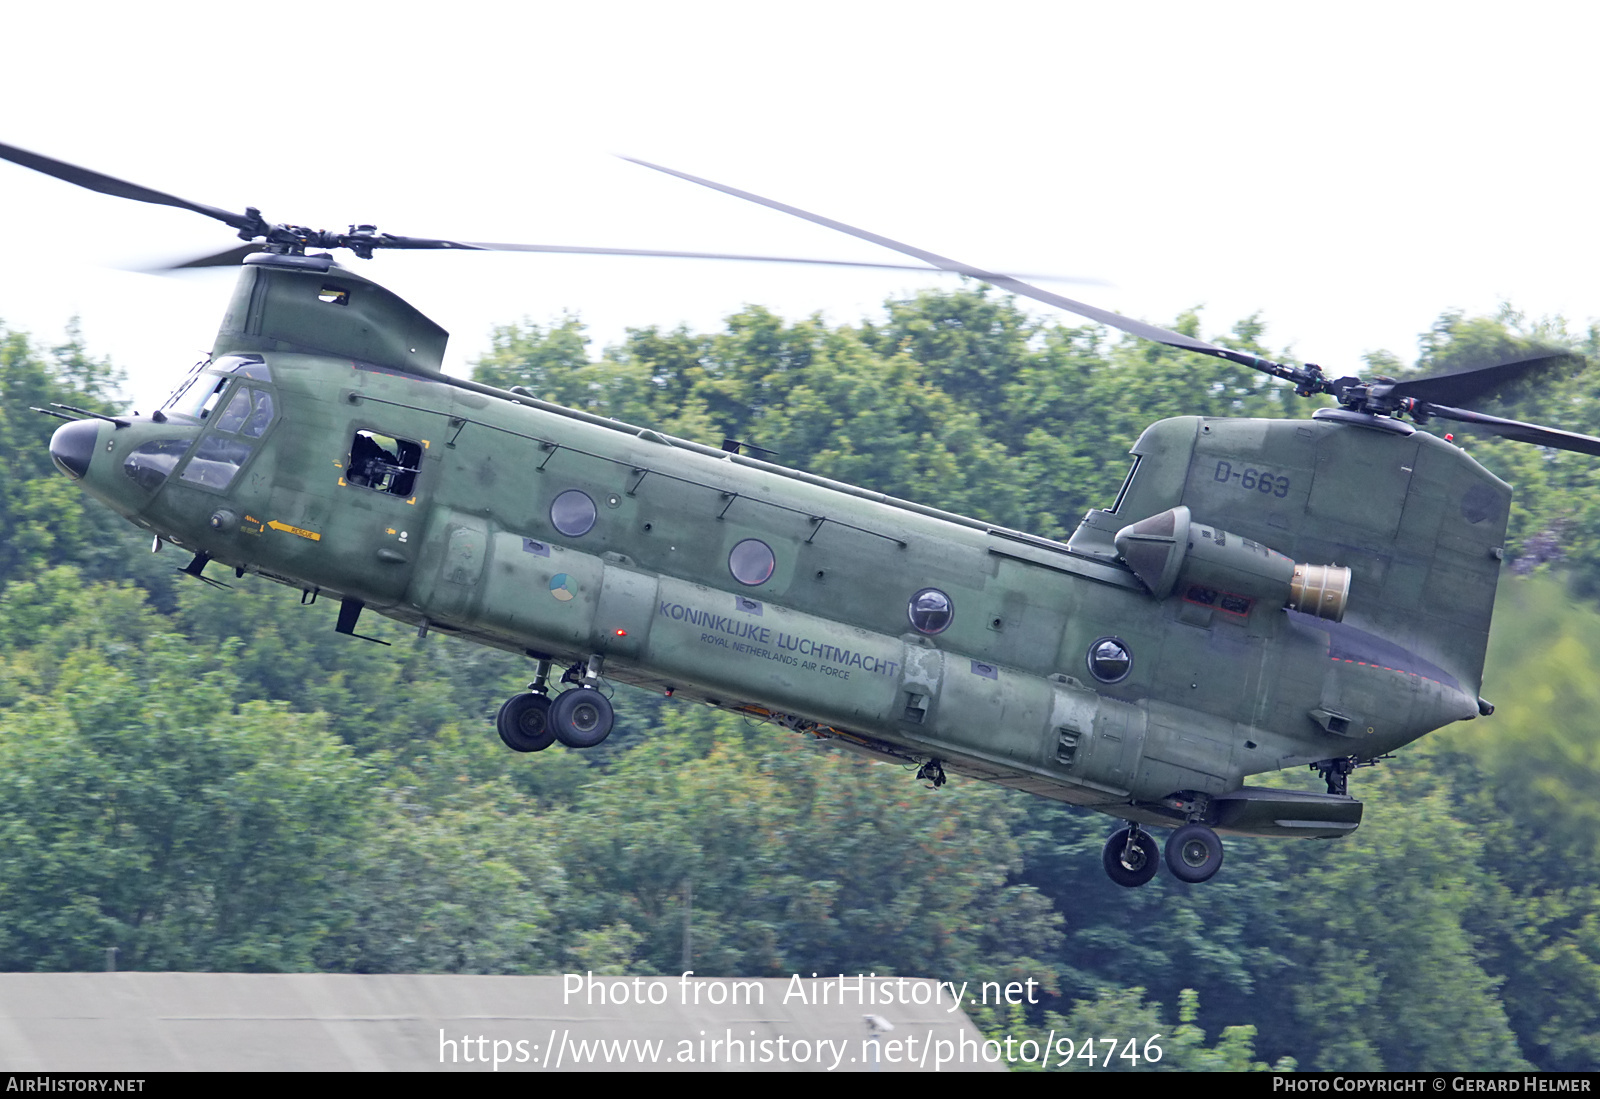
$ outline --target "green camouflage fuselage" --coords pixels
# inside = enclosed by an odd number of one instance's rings
[[[1454,720],[1474,717],[1511,490],[1454,445],[1394,422],[1347,414],[1304,421],[1170,419],[1151,426],[1135,446],[1136,468],[1113,511],[1092,511],[1066,546],[440,374],[443,333],[385,290],[337,267],[248,265],[212,358],[164,418],[97,423],[84,487],[144,528],[218,562],[356,601],[394,619],[516,651],[575,661],[600,653],[608,677],[747,712],[890,758],[941,759],[953,770],[1142,821],[1181,821],[1173,797],[1233,794],[1247,775],[1338,757],[1374,758]],[[1193,546],[1174,549],[1171,593],[1161,593],[1118,552],[1118,531],[1175,508],[1208,540],[1351,570],[1342,622],[1286,608],[1277,580],[1203,570]],[[1281,803],[1264,817],[1221,814],[1218,827],[1259,834],[1333,835],[1352,828],[1285,821]],[[946,595],[952,615],[938,633],[915,629],[908,601],[930,587]],[[729,565],[735,547],[754,541],[770,550],[770,576],[744,584]],[[1122,678],[1097,677],[1088,653],[1102,639],[1115,639],[1129,658]],[[577,491],[593,505],[557,525],[556,497]],[[390,472],[381,477],[362,465],[361,447],[386,449]]]

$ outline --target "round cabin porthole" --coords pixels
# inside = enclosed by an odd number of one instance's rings
[[[760,585],[772,577],[775,568],[775,555],[767,544],[757,539],[746,539],[735,545],[729,555],[729,570],[737,581],[748,586]]]
[[[912,597],[908,606],[908,616],[913,627],[921,633],[932,635],[943,632],[953,622],[953,603],[947,594],[936,588],[926,588],[919,591]]]
[[[1114,637],[1103,637],[1093,642],[1088,649],[1087,658],[1088,669],[1095,679],[1105,683],[1116,683],[1126,678],[1131,671],[1132,660],[1130,651],[1121,639]]]
[[[594,501],[585,493],[579,490],[566,490],[555,497],[550,509],[550,518],[553,525],[560,533],[569,537],[579,537],[589,532],[595,524],[597,511]]]

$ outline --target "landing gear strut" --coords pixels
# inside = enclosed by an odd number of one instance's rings
[[[1111,834],[1103,849],[1103,865],[1108,875],[1116,884],[1126,887],[1136,887],[1148,883],[1156,873],[1160,862],[1155,840],[1134,823]]]

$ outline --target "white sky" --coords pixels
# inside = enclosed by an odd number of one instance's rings
[[[61,3],[8,10],[0,78],[0,140],[225,209],[259,206],[270,219],[337,229],[359,220],[404,235],[895,260],[877,248],[614,159],[624,152],[764,194],[984,267],[1102,278],[1111,285],[1055,289],[1160,325],[1201,304],[1207,336],[1260,309],[1270,344],[1337,370],[1358,370],[1360,353],[1382,347],[1412,359],[1418,335],[1447,307],[1487,313],[1505,299],[1531,315],[1562,313],[1577,327],[1600,315],[1599,224],[1589,186],[1597,95],[1592,57],[1600,9],[1577,4],[889,3],[547,3],[394,6],[359,3]],[[194,214],[118,201],[0,163],[5,220],[0,318],[49,342],[79,313],[92,349],[127,368],[138,407],[208,349],[234,276],[225,270],[156,278],[116,268],[225,249],[232,231]],[[747,302],[843,324],[876,314],[884,299],[949,277],[666,260],[425,253],[343,261],[392,287],[452,332],[449,368],[463,373],[497,323],[580,314],[600,347],[643,325],[712,327]]]

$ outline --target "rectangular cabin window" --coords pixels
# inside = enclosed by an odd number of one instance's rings
[[[324,284],[318,294],[319,300],[325,303],[344,306],[349,304],[349,291],[345,288],[330,284]]]
[[[348,483],[403,497],[412,497],[423,451],[420,443],[359,429],[354,435],[345,477]]]

